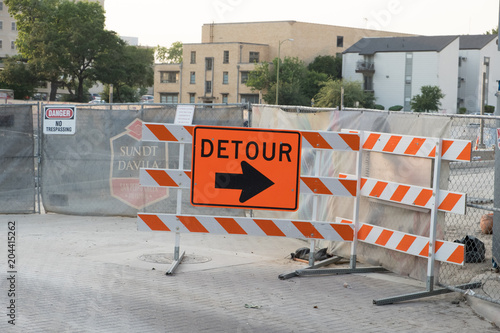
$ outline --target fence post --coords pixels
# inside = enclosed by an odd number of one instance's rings
[[[494,181],[494,208],[500,208],[500,151],[498,134],[498,130],[500,127],[500,120],[496,120],[497,136],[497,141],[495,145],[495,158]],[[492,257],[494,261],[494,266],[500,264],[500,214],[495,210],[493,217],[493,229],[492,252]],[[495,116],[500,117],[500,91],[497,91],[496,95],[497,97],[497,105],[494,112]]]

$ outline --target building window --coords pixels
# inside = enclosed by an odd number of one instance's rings
[[[3,2],[0,2],[0,11],[3,11]]]
[[[15,42],[13,41],[11,41],[11,49],[14,50],[16,49],[15,44]]]
[[[223,82],[221,83],[225,84],[228,84],[228,72],[223,72]]]
[[[196,95],[195,93],[190,93],[189,96],[189,101],[190,101],[189,103],[193,104],[195,103],[195,99]]]
[[[366,75],[362,78],[364,79],[364,83],[363,87],[365,91],[373,91],[373,76]]]
[[[210,81],[206,81],[205,84],[205,93],[211,93],[212,91],[212,82]]]
[[[206,70],[212,70],[213,66],[213,58],[205,58]]]
[[[1,39],[0,41],[0,49],[1,49],[3,45],[3,41]]]
[[[193,64],[197,63],[196,62],[196,51],[191,51],[190,63]]]
[[[250,52],[249,55],[249,62],[252,63],[257,63],[259,62],[259,58],[260,54],[259,52]]]
[[[224,64],[228,64],[229,62],[229,51],[225,50],[223,56],[223,62]]]
[[[240,102],[243,103],[247,103],[258,104],[259,102],[259,95],[257,94],[241,94],[240,97]]]
[[[196,76],[195,72],[190,72],[190,84],[195,84],[196,80]]]
[[[17,29],[17,27],[16,22],[12,22],[11,25],[11,29],[12,31],[16,31]]]
[[[242,70],[241,75],[241,83],[244,84],[248,81],[248,77],[249,73],[248,71],[243,72]]]
[[[3,30],[3,21],[0,21],[0,30]]]
[[[337,36],[337,47],[343,47],[344,37],[342,36]]]
[[[160,93],[160,103],[178,104],[178,94],[176,93]]]
[[[227,104],[228,102],[228,95],[229,94],[226,93],[222,94],[222,103],[223,103]]]
[[[179,72],[175,71],[167,71],[163,72],[160,72],[160,82],[163,83],[177,83],[179,80]]]

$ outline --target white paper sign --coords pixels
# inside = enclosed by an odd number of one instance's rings
[[[195,109],[195,105],[178,105],[176,110],[176,114],[174,123],[180,125],[192,125],[193,118]]]

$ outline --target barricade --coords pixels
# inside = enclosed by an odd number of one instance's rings
[[[342,174],[337,177],[319,177],[317,168],[314,176],[300,176],[300,193],[314,195],[314,200],[320,195],[346,196],[354,198],[352,220],[338,217],[335,222],[317,221],[317,200],[313,201],[312,217],[310,221],[303,221],[276,219],[263,219],[215,216],[193,216],[183,215],[179,208],[176,214],[154,214],[138,213],[138,229],[150,231],[175,231],[177,235],[182,232],[229,234],[302,238],[311,240],[311,255],[314,250],[314,239],[351,242],[350,269],[315,269],[325,264],[314,265],[314,260],[309,262],[309,267],[291,273],[279,275],[281,279],[305,275],[357,273],[383,271],[383,267],[356,268],[356,249],[358,241],[428,259],[427,270],[427,291],[372,301],[377,305],[389,304],[397,302],[451,292],[450,288],[434,290],[434,270],[435,260],[460,265],[464,265],[464,245],[436,239],[437,212],[465,214],[466,194],[439,189],[441,161],[471,161],[471,142],[464,140],[451,140],[359,131],[327,132],[300,131],[302,139],[302,148],[309,148],[317,150],[316,161],[319,165],[321,150],[353,151],[357,153],[356,172],[353,176]],[[430,159],[433,160],[433,183],[431,188],[410,185],[361,177],[362,151],[367,151]],[[397,204],[422,208],[431,211],[430,231],[429,236],[414,235],[369,224],[358,221],[360,195],[379,200],[389,201]],[[165,186],[175,188],[179,191],[190,188],[193,176],[191,170],[140,169],[140,182],[142,186]],[[192,144],[194,126],[184,126],[165,124],[143,124],[143,140],[177,142],[181,144]],[[474,283],[455,287],[461,289],[477,288],[478,284]],[[175,252],[178,252],[179,241],[177,237]]]
[[[360,222],[356,237],[359,241],[416,256],[428,258],[426,291],[372,301],[377,305],[382,305],[441,294],[451,292],[451,289],[434,289],[434,276],[435,260],[464,266],[464,247],[458,243],[436,240],[437,211],[465,214],[466,200],[466,194],[441,190],[439,186],[441,167],[441,161],[471,161],[471,142],[466,140],[451,140],[379,133],[364,132],[365,139],[362,143],[362,150],[405,156],[433,159],[433,181],[432,188],[427,188],[367,178],[361,178],[361,185],[360,194],[373,199],[389,201],[394,203],[425,208],[431,210],[430,232],[429,237],[413,235]],[[471,289],[479,287],[478,283],[472,283],[455,287],[459,289]],[[349,224],[348,220],[337,218],[337,220]],[[340,175],[348,179],[349,175]]]
[[[182,215],[181,208],[178,202],[177,214],[154,214],[138,213],[138,229],[150,231],[176,231],[176,245],[174,251],[174,262],[166,274],[173,274],[183,255],[177,256],[179,252],[179,233],[188,232],[249,235],[260,236],[274,236],[310,239],[312,249],[315,239],[350,242],[354,241],[354,224],[331,222],[316,222],[316,208],[310,221],[289,220],[199,216],[192,216]],[[356,206],[359,200],[358,179],[349,179],[325,177],[304,176],[300,178],[300,190],[302,194],[346,196],[354,198],[353,212],[357,211]],[[302,147],[321,150],[353,151],[359,153],[359,133],[345,133],[301,131]],[[153,169],[143,168],[140,172],[140,185],[145,186],[158,186],[175,188],[179,191],[191,188],[192,170]],[[151,123],[143,123],[142,141],[159,141],[178,142],[181,146],[193,143],[193,136],[194,126]],[[315,158],[320,159],[320,153]],[[313,255],[310,261],[312,266]]]

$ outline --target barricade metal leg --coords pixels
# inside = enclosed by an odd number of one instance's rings
[[[375,267],[353,268],[346,268],[324,269],[317,269],[337,262],[341,260],[341,257],[334,257],[325,260],[318,263],[313,266],[309,266],[303,269],[296,270],[292,272],[288,273],[280,274],[279,279],[283,280],[299,276],[324,275],[331,275],[348,274],[363,273],[386,272],[388,271],[384,268],[379,266]]]
[[[174,273],[176,269],[181,262],[184,256],[185,252],[180,253],[180,233],[176,232],[175,246],[174,251],[174,260],[171,265],[169,269],[167,270],[166,275],[170,275]]]
[[[181,262],[184,256],[185,252],[180,253],[180,233],[176,232],[175,240],[174,255],[174,260],[171,265],[169,269],[167,270],[166,275],[172,275],[175,271]],[[177,191],[176,214],[181,214],[182,210],[182,189],[178,188]],[[184,152],[184,143],[179,144],[179,170],[183,170]]]
[[[378,300],[373,300],[373,304],[378,305],[385,305],[411,300],[427,297],[434,296],[447,293],[454,292],[453,290],[445,288],[440,288],[442,289],[430,290],[425,291],[406,294],[402,295]],[[456,286],[455,288],[466,290],[480,288],[482,284],[479,281],[474,283],[467,284]]]

